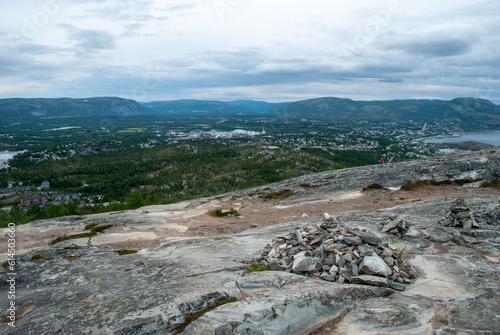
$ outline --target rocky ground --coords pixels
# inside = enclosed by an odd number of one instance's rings
[[[499,189],[479,187],[477,180],[500,179],[500,153],[493,151],[484,152],[382,166],[364,167],[305,176],[266,186],[209,198],[169,205],[144,207],[138,210],[81,217],[70,217],[34,222],[17,228],[18,245],[16,302],[18,307],[16,329],[0,322],[0,333],[9,334],[401,334],[497,334],[500,327],[500,227]],[[218,209],[224,211],[234,208],[241,216],[214,217],[208,214]],[[272,270],[246,273],[251,262],[272,266]],[[408,191],[397,188],[404,184],[417,183],[420,179],[429,182]],[[6,296],[8,275],[5,270],[1,275],[0,291]],[[374,182],[392,188],[361,190]],[[9,300],[1,298],[0,309],[7,310]],[[6,231],[1,233],[1,244],[6,246]],[[382,271],[371,270],[370,263],[375,262]],[[469,227],[468,218],[477,223],[478,228]],[[459,203],[454,203],[460,195],[467,209]],[[331,222],[322,216],[329,212]]]

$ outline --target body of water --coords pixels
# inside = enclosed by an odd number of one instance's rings
[[[19,153],[24,152],[22,151],[15,151],[17,152],[9,151],[0,151],[0,169],[5,167],[5,163],[7,162]]]
[[[496,146],[500,146],[500,130],[493,130],[495,131],[479,132],[456,133],[454,137],[440,138],[436,138],[426,139],[423,143],[455,143],[468,141],[472,141],[489,144]]]

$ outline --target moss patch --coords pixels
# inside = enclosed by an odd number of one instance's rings
[[[104,231],[104,230],[113,226],[112,224],[108,224],[110,225],[98,226],[91,229],[92,236],[93,236],[100,232]]]
[[[369,189],[381,189],[384,187],[381,184],[377,183],[373,183],[367,186],[368,187],[363,187],[363,191],[365,191]]]
[[[448,185],[453,183],[448,179],[445,180],[440,181],[432,180],[430,181],[432,185]]]
[[[34,304],[33,302],[29,302],[22,304],[15,312],[15,319],[16,321],[23,317],[24,314],[33,308]],[[9,314],[3,314],[1,315],[0,316],[0,322],[3,323],[7,323],[12,321],[8,318]]]
[[[209,306],[203,310],[196,312],[189,313],[185,318],[185,323],[186,327],[188,325],[206,313],[209,312],[218,307],[226,304],[236,302],[238,298],[234,297],[224,300],[218,301],[213,304]]]
[[[130,249],[128,250],[121,250],[115,251],[120,255],[128,255],[137,253],[139,251]]]
[[[405,190],[410,191],[420,186],[423,186],[428,184],[428,181],[424,181],[426,180],[422,181],[418,181],[415,183],[411,183],[405,184],[401,186],[401,189]]]
[[[89,224],[84,227],[84,230],[91,230],[95,227],[97,226],[98,222],[94,222],[90,224]]]
[[[110,224],[108,225],[100,226],[96,226],[94,225],[90,232],[82,232],[81,234],[77,234],[69,236],[58,237],[58,238],[53,240],[51,243],[53,245],[62,241],[72,239],[86,238],[86,237],[90,238],[103,231],[108,228],[112,227],[114,225]],[[85,226],[87,227],[92,225],[94,224],[92,224]]]
[[[489,187],[496,188],[500,189],[500,180],[493,180],[489,182],[484,182],[480,185],[483,187]]]
[[[270,270],[270,266],[266,264],[258,263],[251,262],[247,267],[242,274],[242,276],[244,276],[248,274],[248,273],[255,272],[267,271]]]
[[[463,185],[469,183],[477,182],[478,181],[482,181],[480,180],[474,179],[476,180],[474,180],[470,178],[465,178],[463,179],[459,179],[454,181],[458,184],[461,185]]]
[[[32,256],[31,259],[31,260],[35,260],[44,259],[45,257],[39,254],[36,254]]]
[[[295,192],[294,192],[289,189],[285,189],[277,192],[271,193],[266,194],[265,197],[267,199],[282,198],[286,198],[290,197],[295,194],[297,193]]]
[[[234,216],[240,216],[240,213],[234,209],[232,208],[229,210],[220,210],[220,209],[213,211],[212,210],[209,214],[214,217]]]

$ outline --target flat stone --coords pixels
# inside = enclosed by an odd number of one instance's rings
[[[355,276],[351,278],[350,282],[353,284],[369,285],[373,286],[384,287],[389,287],[389,283],[387,279],[388,278],[384,278],[376,276],[366,275],[362,275],[360,276]]]
[[[329,271],[329,272],[331,275],[335,275],[339,272],[339,268],[337,266],[333,265]]]
[[[335,265],[335,259],[331,257],[329,257],[325,259],[325,264],[331,266]]]
[[[348,244],[349,245],[358,245],[362,243],[362,240],[357,236],[344,236],[344,242]]]
[[[397,282],[391,281],[389,283],[389,287],[395,290],[400,291],[404,291],[406,290],[406,286],[403,284]]]
[[[391,257],[385,257],[384,260],[385,263],[390,267],[394,266],[395,262],[393,258]]]
[[[294,273],[307,272],[311,272],[315,270],[317,263],[318,265],[318,260],[315,258],[307,256],[299,256],[299,257],[295,259],[293,263],[292,270]]]
[[[381,238],[380,238],[374,234],[366,232],[358,231],[351,231],[351,232],[359,237],[363,243],[365,243],[376,246],[380,245],[382,242]]]
[[[390,222],[383,227],[382,232],[384,233],[396,228],[398,225],[400,221],[396,220],[394,220]]]
[[[388,246],[393,253],[394,257],[399,258],[401,258],[403,254],[404,250],[404,249],[401,245],[394,243],[389,243]]]

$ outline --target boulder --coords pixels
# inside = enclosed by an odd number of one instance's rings
[[[363,274],[381,276],[390,276],[392,273],[392,271],[384,261],[383,259],[378,256],[365,256],[362,260],[359,266],[359,272]]]

